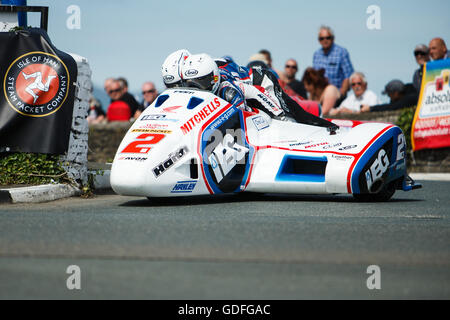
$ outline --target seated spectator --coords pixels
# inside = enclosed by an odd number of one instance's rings
[[[104,88],[105,92],[109,95],[108,93],[110,89],[110,86],[114,80],[114,78],[107,78],[106,80],[105,78],[104,84]]]
[[[99,123],[105,120],[106,115],[102,108],[101,103],[91,94],[89,101],[90,106],[90,110],[89,110],[87,119],[89,124],[92,124]]]
[[[359,113],[362,105],[367,105],[372,106],[380,103],[376,95],[373,91],[367,89],[367,82],[365,77],[363,73],[359,72],[354,72],[350,77],[350,84],[354,94],[350,94],[340,105],[337,109],[331,109],[330,115],[344,114],[353,113]]]
[[[427,46],[423,44],[420,44],[415,47],[414,51],[414,55],[417,63],[420,67],[414,72],[413,77],[413,85],[417,92],[420,92],[421,82],[423,74],[423,65],[430,60],[429,54],[429,50]]]
[[[157,91],[155,86],[154,83],[149,81],[150,82],[144,82],[142,86],[142,91],[143,99],[141,103],[141,104],[145,110],[149,105],[151,105],[158,95],[158,91]]]
[[[117,101],[122,101],[126,103],[130,110],[130,118],[137,118],[140,114],[142,110],[142,106],[137,102],[131,94],[125,91],[126,90],[120,80],[115,80],[110,84],[108,94],[111,99],[111,103]]]
[[[296,74],[298,70],[298,66],[296,60],[292,59],[290,59],[286,61],[284,74],[286,80],[285,81],[287,86],[291,88],[294,92],[304,98],[308,97],[307,96],[306,90],[302,82],[296,79],[295,78]]]
[[[435,38],[430,41],[429,46],[429,52],[430,56],[433,61],[450,58],[449,53],[447,49],[445,41],[441,38]]]
[[[318,101],[321,105],[322,115],[328,115],[333,107],[334,108],[336,103],[341,96],[339,89],[335,85],[329,84],[327,78],[324,77],[325,71],[324,69],[316,70],[310,67],[305,70],[302,80],[306,90],[309,94],[309,100]]]
[[[109,106],[107,112],[107,117],[108,121],[129,121],[131,117],[131,112],[129,106],[124,101],[116,100],[118,101],[113,101]]]
[[[124,92],[128,92],[128,81],[123,77],[118,77],[120,78],[115,79],[120,82]]]
[[[367,105],[363,105],[360,112],[371,112],[380,111],[395,110],[413,106],[417,105],[418,95],[414,88],[410,85],[405,85],[402,81],[398,80],[392,80],[385,86],[385,90],[381,94],[387,94],[390,98],[390,103],[371,106]]]

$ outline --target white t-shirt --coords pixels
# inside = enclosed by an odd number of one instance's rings
[[[355,111],[360,111],[360,106],[363,105],[367,105],[371,106],[375,105],[380,104],[380,102],[378,98],[374,92],[370,90],[367,89],[360,97],[356,97],[353,92],[340,104],[339,108],[345,107],[346,108]]]

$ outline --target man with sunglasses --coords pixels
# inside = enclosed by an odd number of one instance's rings
[[[344,114],[355,113],[359,113],[362,105],[366,105],[371,106],[379,104],[380,102],[376,94],[372,91],[367,88],[367,82],[364,74],[360,72],[354,72],[350,77],[350,83],[354,94],[350,94],[341,104],[338,109],[331,109],[330,115]]]
[[[158,92],[153,82],[148,81],[143,83],[142,88],[142,93],[143,99],[141,103],[141,104],[145,110],[149,105],[151,105],[158,95]]]
[[[313,66],[315,70],[325,69],[325,75],[328,79],[329,83],[335,85],[340,91],[342,97],[345,97],[350,87],[349,82],[349,77],[354,71],[348,51],[344,48],[335,44],[334,41],[334,34],[331,28],[326,26],[321,26],[319,32],[318,40],[322,48],[315,52],[313,58]]]
[[[423,65],[430,60],[429,51],[428,47],[424,44],[420,44],[415,47],[414,51],[414,55],[417,63],[420,67],[414,72],[413,77],[413,85],[417,92],[420,92],[421,83],[423,72]]]
[[[287,86],[290,88],[297,94],[304,98],[307,98],[307,95],[306,90],[302,82],[294,78],[298,70],[298,66],[296,60],[292,59],[290,59],[286,61],[285,66],[285,70],[284,70],[286,81]]]
[[[109,84],[107,93],[111,99],[111,103],[108,109],[109,109],[111,105],[115,106],[116,104],[113,105],[113,103],[117,101],[121,101],[125,103],[128,107],[130,112],[130,116],[129,119],[119,119],[125,121],[126,121],[132,118],[136,119],[141,113],[143,109],[142,107],[131,94],[127,92],[122,82],[116,79]]]

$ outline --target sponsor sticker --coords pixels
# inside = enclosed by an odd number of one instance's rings
[[[310,141],[307,141],[303,142],[297,142],[289,144],[289,146],[299,146],[309,144],[312,142]]]
[[[261,116],[256,116],[258,117],[253,117],[252,120],[254,124],[258,131],[262,130],[268,127],[269,127],[269,123]]]
[[[163,130],[169,127],[169,125],[165,124],[146,123],[139,123],[138,129],[139,128],[155,129],[159,129]]]
[[[353,160],[354,158],[355,157],[344,155],[338,155],[332,154],[331,157],[337,160]]]
[[[197,181],[178,181],[176,185],[172,188],[171,193],[192,193],[196,185]]]
[[[169,134],[173,132],[170,130],[153,129],[149,129],[137,128],[139,129],[134,129],[130,132],[139,132],[152,133]]]
[[[140,161],[144,161],[148,159],[147,157],[138,157],[126,156],[128,157],[123,156],[121,157],[119,157],[118,160],[129,160]]]
[[[175,90],[174,93],[178,93],[189,94],[194,94],[195,92],[196,91],[184,90]]]
[[[174,76],[170,75],[165,75],[163,78],[166,83],[169,83],[175,79]]]
[[[305,149],[318,147],[321,146],[328,145],[328,142],[320,142],[322,143],[311,144],[313,145],[308,145],[304,147]]]
[[[367,182],[367,187],[369,191],[374,182],[381,178],[388,168],[389,164],[390,164],[388,155],[384,149],[380,149],[378,155],[373,162],[370,167],[365,173],[366,180]]]
[[[190,76],[194,76],[198,74],[198,70],[194,69],[190,69],[186,71],[185,74],[185,75],[189,77]]]
[[[44,117],[54,113],[62,106],[68,95],[70,80],[68,69],[62,60],[58,57],[48,53],[36,51],[25,54],[21,56],[12,62],[6,72],[3,83],[3,89],[6,100],[11,107],[17,112],[24,116],[37,117]]]
[[[167,121],[176,122],[179,120],[177,119],[173,119],[167,118],[167,115],[163,114],[153,114],[149,115],[144,115],[138,120],[143,121]]]
[[[152,171],[157,179],[160,176],[164,173],[174,165],[182,158],[188,153],[188,148],[185,146],[180,148],[176,151],[169,154],[168,158],[160,163],[155,167],[152,170]]]
[[[339,148],[340,151],[348,150],[354,148],[358,147],[356,146],[358,145],[349,145]]]
[[[204,107],[179,128],[182,130],[183,134],[186,134],[190,132],[196,125],[201,123],[218,109],[221,105],[219,98],[216,98],[212,101],[211,101]]]
[[[342,143],[338,143],[331,145],[327,145],[323,147],[323,150],[325,150],[338,147],[342,145]]]
[[[249,149],[241,145],[234,141],[234,137],[230,134],[226,134],[222,142],[217,145],[211,154],[208,158],[209,162],[214,173],[216,179],[218,183],[235,167],[237,163],[243,159],[245,155],[249,152]]]
[[[163,112],[170,113],[176,113],[175,110],[176,110],[182,107],[183,106],[169,106],[171,107],[167,107],[163,109]]]

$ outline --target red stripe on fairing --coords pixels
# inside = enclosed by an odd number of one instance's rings
[[[363,154],[373,143],[376,139],[383,134],[388,130],[393,127],[394,127],[394,125],[390,125],[381,131],[373,138],[371,140],[362,151],[359,152],[353,161],[352,165],[351,165],[347,175],[347,185],[348,193],[352,193],[351,182],[351,178],[353,174],[353,170],[359,160]]]
[[[214,194],[213,190],[212,189],[209,185],[207,181],[206,177],[204,173],[203,160],[203,158],[200,152],[201,142],[201,137],[204,130],[206,126],[208,126],[211,122],[217,118],[223,113],[228,110],[229,106],[231,106],[230,102],[221,110],[205,123],[201,128],[199,132],[198,141],[198,148],[197,152],[200,159],[201,169],[203,170],[201,170],[205,184],[210,194]]]

